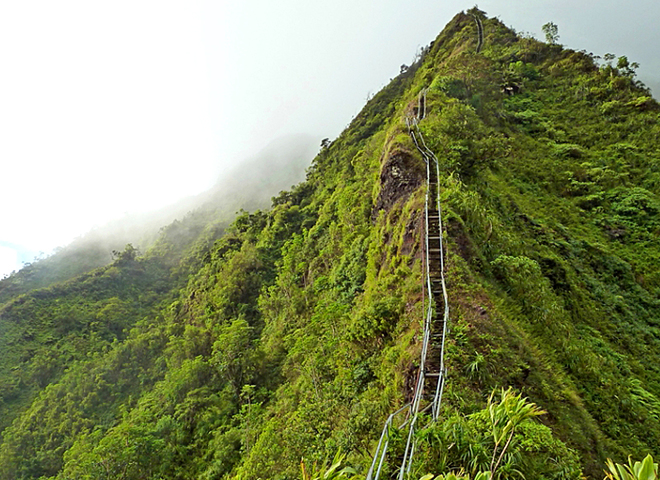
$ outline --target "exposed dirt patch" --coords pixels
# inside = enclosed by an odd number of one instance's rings
[[[380,179],[381,188],[376,203],[372,212],[372,220],[376,219],[380,210],[389,211],[396,202],[402,198],[406,198],[420,186],[424,180],[425,176],[418,161],[408,152],[401,150],[396,150],[388,156],[383,165],[381,170]]]
[[[405,372],[404,377],[404,398],[406,403],[411,402],[414,396],[415,389],[417,382],[419,374],[419,367],[411,362],[408,366]]]
[[[411,215],[405,228],[403,236],[403,240],[400,253],[403,255],[411,255],[415,249],[418,257],[420,253],[420,249],[417,249],[417,238],[415,232],[420,230],[422,213],[421,211],[414,211]]]

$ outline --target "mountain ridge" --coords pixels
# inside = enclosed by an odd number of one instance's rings
[[[598,478],[607,456],[621,462],[627,455],[657,454],[660,400],[660,276],[657,269],[660,200],[658,104],[636,80],[629,64],[597,65],[590,55],[523,37],[478,10],[457,14],[416,62],[371,99],[338,138],[322,147],[302,183],[274,198],[271,210],[240,213],[231,226],[197,241],[179,257],[170,257],[171,243],[165,238],[142,257],[128,247],[110,266],[23,299],[14,321],[2,307],[0,338],[12,347],[18,339],[12,324],[33,324],[21,337],[41,340],[35,351],[13,352],[14,360],[0,359],[0,382],[35,394],[17,410],[14,397],[3,396],[2,406],[15,420],[3,429],[0,469],[4,478],[297,478],[302,460],[323,462],[341,449],[360,474],[366,474],[384,420],[410,397],[419,362],[424,305],[422,255],[425,163],[408,134],[405,116],[419,107],[419,92],[427,90],[420,132],[440,163],[438,181],[445,226],[451,330],[448,337],[446,390],[438,424],[422,432],[413,473],[487,470],[498,449],[488,428],[489,395],[500,388],[513,387],[548,413],[511,431],[510,455],[502,456],[500,479],[519,471],[529,478]],[[392,475],[405,446],[394,436],[383,474]],[[483,19],[483,48],[477,53],[477,26],[472,15]],[[50,316],[52,302],[63,304]]]

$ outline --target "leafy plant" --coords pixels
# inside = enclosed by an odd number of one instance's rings
[[[490,465],[490,471],[494,477],[518,427],[523,421],[548,413],[539,408],[533,403],[528,402],[521,394],[515,394],[511,388],[506,390],[502,389],[500,402],[494,402],[494,391],[490,396],[487,408],[491,424],[494,443],[493,453]]]
[[[461,471],[454,473],[449,473],[442,475],[435,476],[432,474],[428,474],[421,477],[420,480],[491,480],[492,477],[490,472],[480,472],[471,478],[470,476],[465,474],[463,471]]]
[[[545,36],[547,43],[552,44],[557,44],[559,38],[558,31],[558,27],[554,22],[549,22],[541,26]]]
[[[301,460],[301,476],[302,480],[329,480],[348,479],[356,476],[356,471],[352,468],[344,465],[345,455],[337,452],[331,463],[329,462],[318,468],[315,461],[311,468],[307,467],[304,460]]]
[[[658,479],[658,464],[653,462],[653,457],[649,454],[641,462],[639,461],[633,462],[631,458],[629,457],[627,465],[615,463],[610,459],[607,460],[607,465],[609,472],[606,470],[606,480],[654,480]]]

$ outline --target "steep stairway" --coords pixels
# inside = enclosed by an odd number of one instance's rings
[[[442,239],[440,229],[441,222],[439,210],[428,210],[428,239],[429,249],[428,253],[430,288],[433,301],[436,306],[431,317],[430,336],[425,365],[425,373],[426,383],[424,389],[424,398],[428,401],[433,401],[442,385],[438,385],[439,381],[444,382],[441,362],[444,333],[444,319],[442,313],[443,309],[439,308],[444,305],[442,278],[443,259],[442,258],[443,252],[439,245]],[[430,184],[428,188],[434,188],[434,184]]]
[[[435,422],[439,414],[446,374],[444,362],[444,351],[449,313],[448,298],[444,274],[444,258],[442,213],[440,203],[439,178],[439,164],[436,156],[426,145],[419,126],[426,113],[426,89],[419,94],[418,105],[406,120],[410,136],[425,162],[427,174],[427,187],[425,204],[424,259],[426,292],[426,314],[423,325],[423,339],[419,370],[412,400],[388,417],[376,449],[371,466],[367,474],[367,480],[378,480],[387,454],[391,427],[401,430],[407,427],[407,440],[404,454],[401,461],[397,479],[402,480],[409,474],[416,446],[415,433],[420,427],[418,421],[430,418],[430,422]],[[396,420],[402,417],[398,424]]]
[[[425,256],[428,296],[432,300],[429,304],[425,324],[425,335],[420,366],[419,379],[413,407],[414,412],[425,411],[429,406],[433,421],[437,420],[445,379],[444,356],[444,347],[447,330],[448,311],[447,294],[444,276],[444,257],[442,215],[440,203],[439,176],[439,165],[436,156],[426,145],[418,123],[424,118],[426,111],[426,89],[419,94],[418,106],[414,111],[414,115],[407,121],[411,138],[426,163],[427,171],[427,189],[425,207]]]

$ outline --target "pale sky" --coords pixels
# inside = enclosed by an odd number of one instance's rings
[[[99,225],[130,212],[149,211],[208,188],[225,169],[283,135],[300,132],[334,139],[364,104],[365,100],[398,74],[401,63],[409,64],[418,48],[431,42],[455,13],[473,6],[475,1],[385,0],[235,0],[111,0],[0,0],[0,277],[40,251],[48,252]],[[660,3],[656,0],[631,1],[493,0],[478,2],[479,7],[519,31],[529,31],[542,38],[541,25],[551,20],[559,25],[560,43],[600,55],[611,52],[641,63],[639,78],[660,91],[659,29]]]

